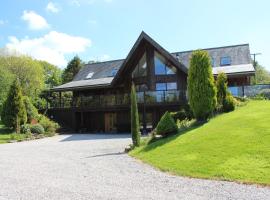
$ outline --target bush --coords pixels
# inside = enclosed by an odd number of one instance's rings
[[[270,89],[264,89],[260,91],[259,94],[260,96],[265,98],[266,99],[270,99]]]
[[[42,125],[38,124],[33,124],[35,125],[32,125],[30,129],[33,134],[44,134],[45,132],[45,131]]]
[[[227,95],[223,104],[223,108],[224,112],[229,112],[234,110],[235,108],[235,100],[233,96],[231,95]]]
[[[41,124],[44,129],[45,133],[45,134],[51,136],[55,134],[57,130],[58,129],[60,128],[59,124],[51,120],[45,116],[43,115],[41,115],[39,122],[40,126]]]
[[[162,135],[164,137],[170,135],[168,134],[176,133],[178,129],[176,124],[174,120],[171,115],[170,115],[168,111],[162,116],[162,117],[159,122],[156,128],[156,132],[158,135]]]
[[[175,112],[171,112],[170,114],[176,123],[177,120],[179,120],[181,121],[187,118],[186,112],[182,109],[182,110]]]
[[[190,61],[190,66],[188,72],[188,96],[189,104],[194,115],[197,120],[202,121],[206,120],[213,112],[216,106],[217,99],[216,98],[216,89],[213,76],[212,71],[211,63],[209,55],[206,51],[201,50],[193,51]]]
[[[24,134],[30,134],[28,133],[32,134],[31,133],[30,125],[29,124],[25,124],[21,125],[21,133]]]
[[[29,98],[30,97],[24,96],[24,103],[27,115],[27,122],[29,123],[33,122],[31,121],[38,118],[38,112],[35,106],[34,106]]]

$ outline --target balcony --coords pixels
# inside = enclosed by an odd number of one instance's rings
[[[52,99],[49,105],[49,108],[98,108],[103,107],[101,108],[120,106],[130,106],[130,94],[118,94],[116,95],[99,95],[85,96],[70,98],[56,99]],[[165,104],[179,104],[182,102],[186,101],[186,91],[174,90],[169,91],[155,91],[137,92],[137,100],[138,104],[152,105]]]

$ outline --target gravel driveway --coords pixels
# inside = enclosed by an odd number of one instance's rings
[[[34,141],[0,145],[0,200],[5,199],[20,199],[29,200],[48,199],[52,200],[77,199],[156,199],[193,199],[244,199],[261,200],[270,199],[270,188],[226,182],[184,178],[170,175],[158,171],[122,153],[125,146],[131,142],[129,135],[62,135]]]

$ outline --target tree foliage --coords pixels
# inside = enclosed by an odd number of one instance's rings
[[[135,87],[136,86],[132,85],[131,92],[131,130],[133,145],[135,146],[139,146],[140,144],[140,136],[141,138],[139,127],[139,118],[137,104],[137,99]]]
[[[218,110],[219,110],[227,112],[232,111],[235,109],[235,102],[234,97],[233,97],[228,89],[227,84],[228,84],[227,79],[227,75],[224,73],[220,73],[219,75],[218,73],[216,84],[217,88],[217,92]]]
[[[252,77],[251,82],[253,84],[269,84],[270,82],[270,72],[267,70],[257,62],[254,63],[255,68],[256,72],[255,70],[255,75],[256,76]]]
[[[202,50],[197,50],[192,53],[188,75],[188,97],[189,103],[196,119],[199,120],[206,120],[212,113],[215,108],[217,100],[216,97],[216,89],[213,76],[210,58],[207,52]]]
[[[32,59],[32,58],[25,56],[4,56],[0,57],[0,67],[5,68],[12,74],[17,78],[18,78],[21,84],[22,90],[23,95],[28,96],[32,98],[38,95],[44,87],[44,77],[43,68],[38,61]]]
[[[31,101],[29,97],[25,96],[24,95],[23,99],[27,115],[27,122],[30,123],[31,123],[32,120],[37,120],[38,116],[38,111]]]
[[[156,132],[158,135],[167,136],[170,134],[175,133],[177,132],[178,128],[173,118],[169,112],[167,111],[162,117],[159,122],[156,128]]]
[[[0,95],[0,113],[2,112],[2,108],[4,103],[6,99],[11,85],[14,79],[14,75],[13,75],[4,67],[0,65],[0,86],[1,90]]]
[[[44,70],[44,78],[45,88],[49,89],[59,85],[62,83],[62,73],[61,69],[56,66],[53,65],[45,61],[39,61],[39,62],[42,66]]]
[[[18,134],[20,131],[20,125],[26,123],[27,119],[27,116],[24,103],[23,101],[23,97],[21,88],[20,83],[18,79],[15,79],[14,83],[11,86],[8,95],[7,100],[5,101],[1,115],[2,122],[8,127],[15,129]]]
[[[217,87],[217,99],[218,105],[223,105],[223,104],[225,100],[228,92],[227,81],[227,75],[224,73],[219,73],[217,77],[216,85]]]
[[[82,63],[83,64],[81,60],[78,56],[75,56],[68,64],[64,71],[62,75],[62,79],[63,83],[66,83],[72,81],[75,76],[79,71],[82,67]]]

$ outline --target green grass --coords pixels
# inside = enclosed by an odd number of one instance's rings
[[[0,120],[0,144],[7,143],[11,140],[15,140],[20,141],[25,139],[26,135],[24,134],[14,134],[14,132],[9,129],[6,128],[1,122]]]
[[[220,115],[212,119],[207,123],[201,126],[192,128],[183,133],[168,138],[162,139],[144,146],[137,148],[130,152],[131,155],[164,171],[170,172],[174,174],[185,176],[202,178],[217,179],[250,183],[257,183],[270,185],[270,101],[251,101],[246,105],[239,108],[235,111],[230,113]]]

